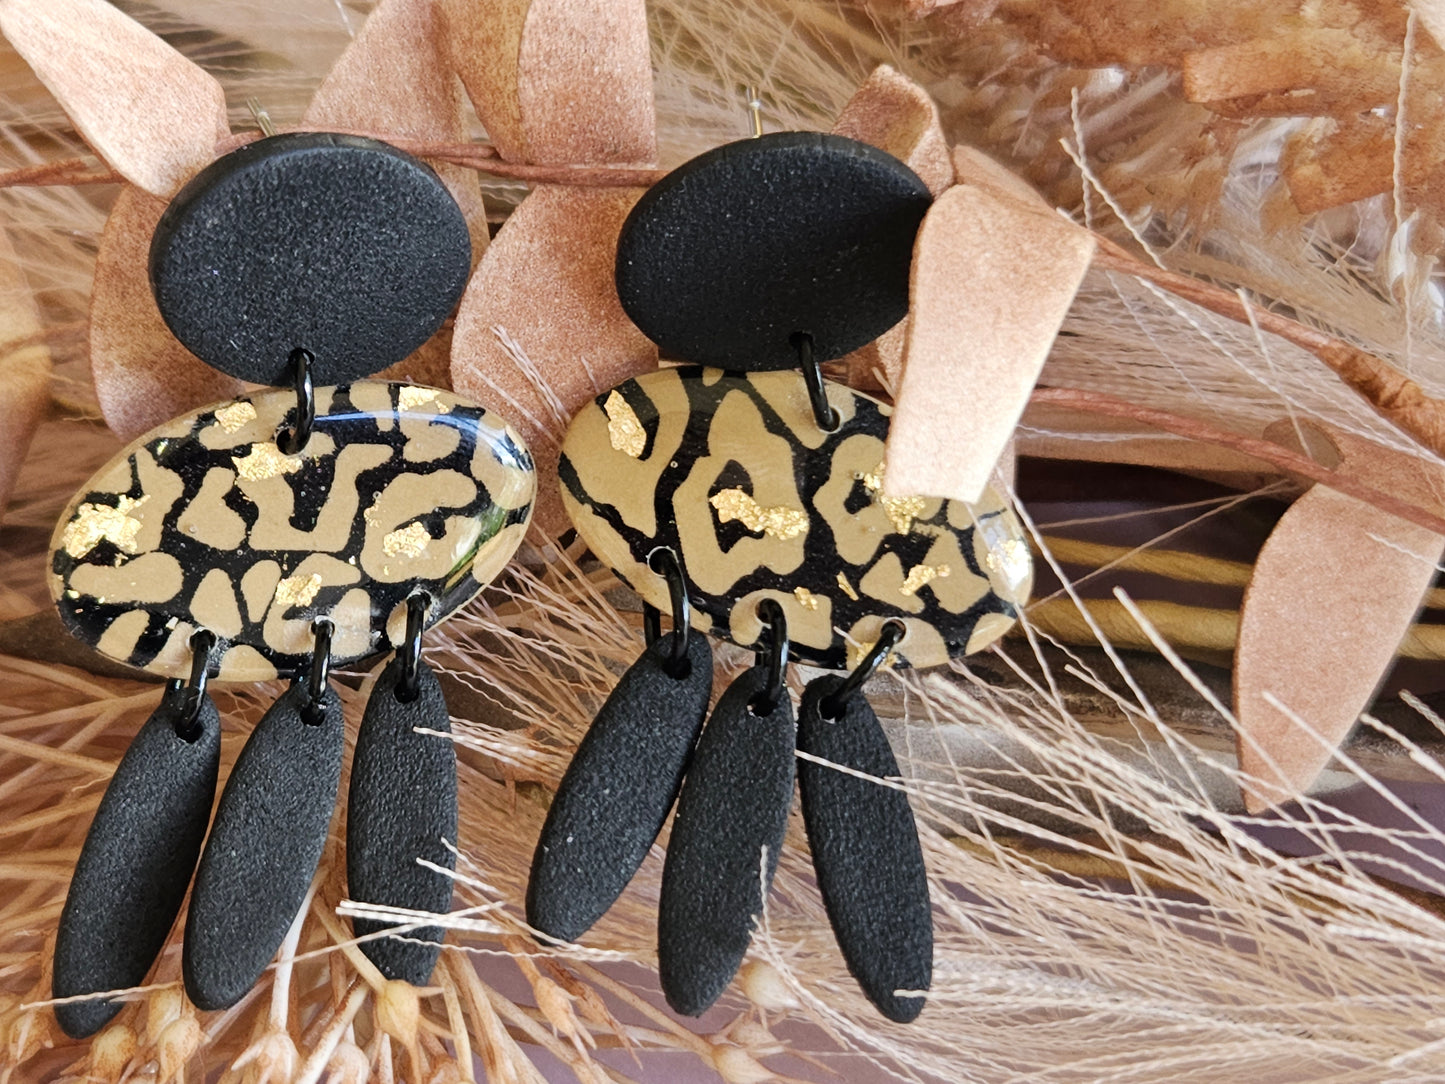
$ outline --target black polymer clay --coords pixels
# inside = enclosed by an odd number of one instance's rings
[[[907,315],[909,275],[914,237],[932,198],[926,186],[904,163],[878,149],[841,136],[806,132],[782,132],[723,145],[690,161],[664,177],[639,200],[620,231],[615,277],[622,305],[637,326],[673,358],[726,369],[753,371],[796,368],[799,363],[795,334],[811,335],[816,360],[825,362],[871,342]]]
[[[416,662],[415,697],[407,702],[396,696],[406,662],[400,654],[385,667],[370,694],[358,734],[351,770],[347,808],[347,871],[349,896],[356,901],[441,914],[450,909],[454,883],[447,875],[420,863],[418,858],[447,870],[455,869],[455,853],[445,843],[455,844],[458,824],[456,758],[452,742],[434,733],[416,733],[417,728],[450,734],[450,719],[442,690],[434,672],[421,659]],[[387,978],[425,986],[439,955],[443,930],[435,925],[405,931],[404,938],[380,937],[361,942],[361,949]],[[354,917],[355,933],[361,938],[394,927],[390,922]]]
[[[905,793],[875,780],[899,777],[897,762],[871,705],[863,695],[849,696],[835,719],[828,716],[823,705],[843,684],[844,677],[826,676],[813,680],[804,691],[799,711],[798,749],[827,763],[800,758],[798,772],[804,818],[818,884],[838,945],[855,980],[883,1015],[902,1024],[914,1020],[924,1007],[924,996],[900,996],[897,991],[926,991],[931,984],[933,937],[927,877],[912,811]]]
[[[138,732],[116,770],[98,808],[76,866],[58,928],[51,990],[57,999],[140,986],[161,949],[179,911],[206,834],[218,776],[221,728],[216,706],[209,696],[202,696],[199,713],[186,739],[177,735],[177,724],[186,708],[184,698],[170,692]],[[121,1001],[96,998],[55,1005],[56,1018],[68,1036],[81,1039],[97,1032],[125,1006]]]
[[[658,930],[659,978],[669,1005],[683,1015],[699,1016],[723,993],[744,958],[784,841],[793,790],[796,728],[792,702],[785,689],[767,715],[754,715],[751,705],[761,699],[769,683],[769,671],[760,665],[742,673],[724,693],[699,739],[679,797],[662,878]]]
[[[344,383],[371,375],[405,358],[435,333],[459,301],[470,274],[471,247],[466,221],[452,196],[431,168],[404,152],[372,139],[327,133],[290,133],[262,139],[224,156],[200,172],[175,197],[155,230],[150,253],[150,278],[160,312],[175,336],[200,359],[233,377],[261,384],[287,384],[292,350],[310,351],[316,385]]]
[[[712,685],[712,652],[705,635],[687,636],[687,673],[675,677],[668,671],[675,631],[653,642],[621,678],[577,749],[550,808],[534,855],[526,901],[527,923],[555,940],[575,941],[607,911],[641,865],[673,805],[706,714]]]
[[[306,683],[296,681],[266,712],[245,744],[227,780],[197,872],[184,935],[183,974],[188,997],[200,1010],[228,1009],[250,990],[270,963],[302,905],[323,850],[336,801],[344,741],[344,724],[340,702],[329,688],[323,693],[323,719],[314,725],[305,722]]]

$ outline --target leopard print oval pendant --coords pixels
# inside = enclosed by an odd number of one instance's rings
[[[564,505],[589,547],[653,606],[670,610],[666,582],[645,564],[656,547],[672,546],[682,559],[697,627],[749,648],[763,631],[756,605],[769,596],[784,606],[794,661],[832,668],[852,667],[890,617],[903,620],[907,629],[895,662],[925,667],[980,649],[1012,626],[1032,586],[1032,562],[1020,523],[1003,498],[991,488],[976,505],[934,498],[883,499],[878,491],[890,408],[841,385],[828,385],[828,398],[843,420],[836,433],[823,433],[815,423],[802,375],[795,371],[744,374],[694,367],[656,371],[621,384],[577,413],[565,438],[559,470]]]
[[[430,625],[465,603],[509,561],[528,527],[536,487],[532,459],[521,439],[495,415],[446,391],[395,383],[363,381],[316,389],[315,428],[300,455],[284,455],[274,441],[297,402],[291,390],[269,391],[200,409],[141,436],[88,481],[62,516],[52,542],[49,583],[64,621],[74,635],[115,660],[167,677],[184,676],[190,662],[189,637],[198,626],[219,637],[217,676],[224,680],[265,680],[309,666],[316,617],[333,620],[332,664],[343,665],[401,642],[407,596],[419,588],[431,596]]]

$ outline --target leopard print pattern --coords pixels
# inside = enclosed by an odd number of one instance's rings
[[[185,676],[190,666],[189,638],[200,627],[217,635],[211,673],[222,680],[265,680],[308,667],[314,643],[312,620],[327,616],[334,624],[331,653],[335,666],[366,657],[402,641],[407,597],[419,589],[431,597],[427,623],[436,623],[472,597],[510,560],[528,527],[535,493],[535,471],[522,439],[493,414],[446,391],[379,380],[316,389],[316,419],[310,438],[298,456],[280,453],[275,434],[295,417],[295,397],[289,390],[265,391],[184,415],[139,438],[84,485],[61,519],[53,540],[49,581],[63,621],[76,636],[112,659],[167,677]]]
[[[756,609],[763,598],[777,599],[786,613],[794,661],[830,668],[850,667],[878,638],[883,622],[896,617],[908,628],[894,661],[918,667],[937,664],[988,645],[1013,624],[1032,587],[1032,560],[1018,519],[998,492],[990,488],[976,505],[934,498],[884,499],[879,484],[890,408],[840,385],[827,385],[828,399],[843,421],[836,433],[823,433],[814,420],[802,376],[796,371],[745,374],[684,366],[640,376],[597,398],[575,417],[564,442],[559,472],[564,503],[582,539],[650,604],[669,611],[667,583],[645,565],[655,547],[672,547],[682,560],[697,627],[748,648],[757,644],[763,630]]]

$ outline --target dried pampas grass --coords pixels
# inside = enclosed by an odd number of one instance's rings
[[[236,1009],[199,1016],[180,995],[177,943],[131,1006],[91,1044],[66,1041],[48,1011],[50,949],[70,869],[109,772],[159,694],[155,688],[58,664],[36,625],[0,625],[0,1080],[408,1081],[681,1078],[953,1081],[1434,1080],[1445,1074],[1445,834],[1439,827],[1445,722],[1420,694],[1377,703],[1314,792],[1280,816],[1243,813],[1226,682],[1238,602],[1189,607],[1116,586],[1138,572],[1239,592],[1244,562],[1191,556],[1170,536],[1095,547],[1036,507],[1038,556],[1062,583],[1000,648],[940,672],[883,674],[870,691],[887,716],[919,822],[935,899],[936,977],[928,1008],[915,1026],[883,1023],[855,989],[831,940],[796,816],[752,956],[721,1006],[696,1023],[657,1008],[654,921],[664,837],[627,893],[579,948],[540,949],[520,920],[527,868],[546,805],[576,741],[640,641],[640,620],[613,577],[557,543],[529,551],[480,600],[426,641],[455,713],[463,802],[450,947],[426,991],[385,984],[350,939],[338,819],[311,897],[274,968]],[[651,5],[663,166],[748,130],[739,86],[761,86],[769,127],[825,127],[876,63],[892,63],[932,90],[949,136],[985,148],[1102,236],[1238,299],[1242,320],[1191,303],[1154,281],[1095,261],[1045,369],[1044,382],[1131,405],[1123,419],[1038,397],[1016,437],[1020,454],[1164,465],[1229,483],[1231,493],[1184,504],[1180,518],[1211,523],[1238,505],[1299,491],[1278,466],[1138,424],[1146,407],[1221,433],[1256,438],[1278,420],[1323,425],[1433,464],[1436,460],[1303,347],[1264,330],[1270,313],[1368,352],[1440,397],[1445,379],[1429,194],[1401,175],[1369,198],[1324,208],[1288,204],[1313,127],[1254,103],[1191,103],[1187,54],[1276,38],[1249,3],[1140,5],[1109,23],[1109,51],[1061,32],[1108,5],[951,3],[915,22],[901,8],[787,0],[661,0]],[[0,538],[0,616],[15,620],[48,607],[41,575],[50,527],[71,492],[117,445],[99,422],[84,357],[88,278],[111,187],[9,187],[3,214],[26,280],[0,296],[0,316],[34,300],[55,369],[52,407],[22,468]],[[364,18],[367,3],[161,0],[123,6],[220,77],[233,106],[257,96],[280,125],[296,122],[315,85]],[[16,169],[85,154],[64,116],[9,53],[3,55],[3,167]],[[1431,88],[1429,22],[1381,4],[1368,26],[1395,28],[1400,102]],[[222,695],[224,772],[276,688],[236,688]],[[525,189],[482,174],[491,215],[503,218]],[[372,677],[353,673],[338,682],[353,726]],[[1430,616],[1408,649],[1422,665],[1442,654]],[[749,660],[724,649],[716,688]],[[1185,26],[1198,37],[1172,53],[1159,42]],[[1314,142],[1304,156],[1339,161],[1335,144]],[[4,334],[6,360],[37,338]]]

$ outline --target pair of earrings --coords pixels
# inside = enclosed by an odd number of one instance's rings
[[[879,493],[889,408],[821,376],[820,364],[864,345],[906,316],[913,238],[931,200],[924,183],[902,163],[866,144],[833,135],[781,133],[726,145],[689,162],[660,181],[637,204],[621,232],[617,261],[618,292],[630,317],[669,355],[705,365],[666,369],[624,382],[576,415],[564,442],[559,472],[564,503],[582,540],[645,600],[649,647],[618,683],[580,745],[551,806],[535,853],[527,897],[528,922],[548,938],[573,942],[607,911],[636,871],[677,801],[659,911],[659,974],[668,1003],[685,1014],[701,1014],[727,988],[746,951],[782,848],[796,771],[818,885],[846,963],[868,997],[888,1018],[906,1022],[921,1012],[932,971],[932,928],[926,874],[911,810],[903,791],[876,781],[900,774],[884,732],[860,688],[885,659],[916,666],[935,665],[989,644],[1012,624],[1031,587],[1032,563],[1020,525],[1002,496],[989,489],[978,504]],[[758,651],[758,663],[733,681],[706,722],[713,668],[708,633]],[[787,660],[850,673],[810,680],[796,718],[783,678]],[[659,636],[659,610],[671,608],[673,630]]]
[[[449,741],[415,731],[450,731],[439,680],[419,655],[422,634],[477,593],[511,558],[529,523],[535,489],[532,459],[518,436],[494,415],[443,390],[364,378],[405,358],[435,333],[456,305],[472,269],[470,241],[462,212],[431,168],[387,144],[340,134],[271,135],[227,155],[200,172],[175,198],[154,233],[149,270],[159,310],[178,339],[201,359],[236,378],[281,387],[193,411],[139,438],[88,481],[63,515],[54,539],[49,582],[64,622],[74,635],[115,660],[173,679],[160,705],[131,744],[99,806],[76,868],[57,934],[53,991],[62,1028],[75,1038],[95,1032],[120,1010],[119,1003],[92,995],[139,985],[167,937],[195,871],[183,951],[185,989],[201,1009],[227,1008],[253,987],[294,921],[320,860],[339,787],[344,741],[340,702],[328,682],[329,669],[397,649],[369,695],[353,758],[347,821],[348,886],[353,899],[406,909],[444,913],[451,901],[451,878],[417,861],[450,870],[457,823],[455,756]],[[207,680],[262,681],[280,676],[293,682],[251,732],[211,817],[218,772],[221,723]],[[434,966],[442,931],[433,928],[362,943],[384,975],[423,984]],[[358,919],[359,936],[388,927]]]

